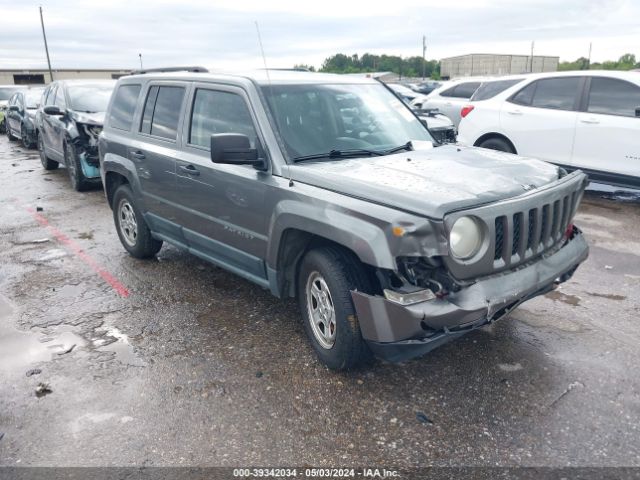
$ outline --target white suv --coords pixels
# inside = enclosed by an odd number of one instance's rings
[[[626,187],[640,188],[640,73],[612,71],[576,71],[533,75],[490,99],[471,102],[465,107],[459,129],[458,141],[463,144],[484,147],[544,159],[569,169],[582,169],[595,181]]]

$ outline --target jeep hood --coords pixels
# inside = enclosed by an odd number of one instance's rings
[[[559,172],[558,167],[538,160],[480,148],[447,145],[436,148],[406,152],[382,157],[368,157],[330,161],[306,162],[290,166],[290,175],[293,180],[432,218],[442,218],[448,212],[514,197],[557,180]]]

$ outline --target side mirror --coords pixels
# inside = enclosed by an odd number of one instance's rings
[[[227,133],[222,134],[211,134],[210,152],[212,162],[224,164],[250,164],[257,168],[262,169],[266,168],[266,163],[264,159],[259,157],[258,148],[251,148],[249,139],[245,134]]]
[[[636,117],[640,117],[640,106],[639,106],[637,107],[636,107],[635,111],[635,115]]]
[[[12,105],[9,107],[9,111],[18,112],[20,111],[20,109],[18,105]]]
[[[59,116],[64,115],[64,113],[58,106],[54,105],[51,105],[44,107],[43,112],[48,115]]]

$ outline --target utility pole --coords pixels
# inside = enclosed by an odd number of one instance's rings
[[[590,68],[591,57],[592,51],[592,42],[590,42],[589,47],[589,53],[588,55],[587,68],[585,69],[589,70]]]
[[[423,82],[425,80],[426,68],[426,37],[427,36],[423,35],[423,42],[422,51],[423,63],[422,74],[422,78]]]
[[[140,68],[142,71],[143,69],[142,54],[140,53],[139,52]]]
[[[531,46],[531,54],[530,69],[530,73],[533,73],[533,64],[534,46],[534,41],[532,41]]]
[[[52,83],[54,79],[53,76],[49,54],[48,49],[47,41],[44,24],[43,19],[42,5],[39,8],[42,31],[43,35],[46,54],[48,65],[49,72]]]

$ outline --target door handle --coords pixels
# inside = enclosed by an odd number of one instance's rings
[[[144,153],[140,151],[132,151],[131,153],[130,151],[130,156],[134,159],[139,160],[143,160],[146,158]]]
[[[507,113],[511,115],[522,115],[522,111],[520,110],[508,110]]]
[[[193,176],[197,176],[200,175],[200,171],[193,165],[189,164],[191,165],[185,165],[187,166],[182,165],[179,167],[181,171]]]
[[[597,124],[601,122],[598,119],[594,118],[587,118],[579,120],[583,123],[590,124]]]

